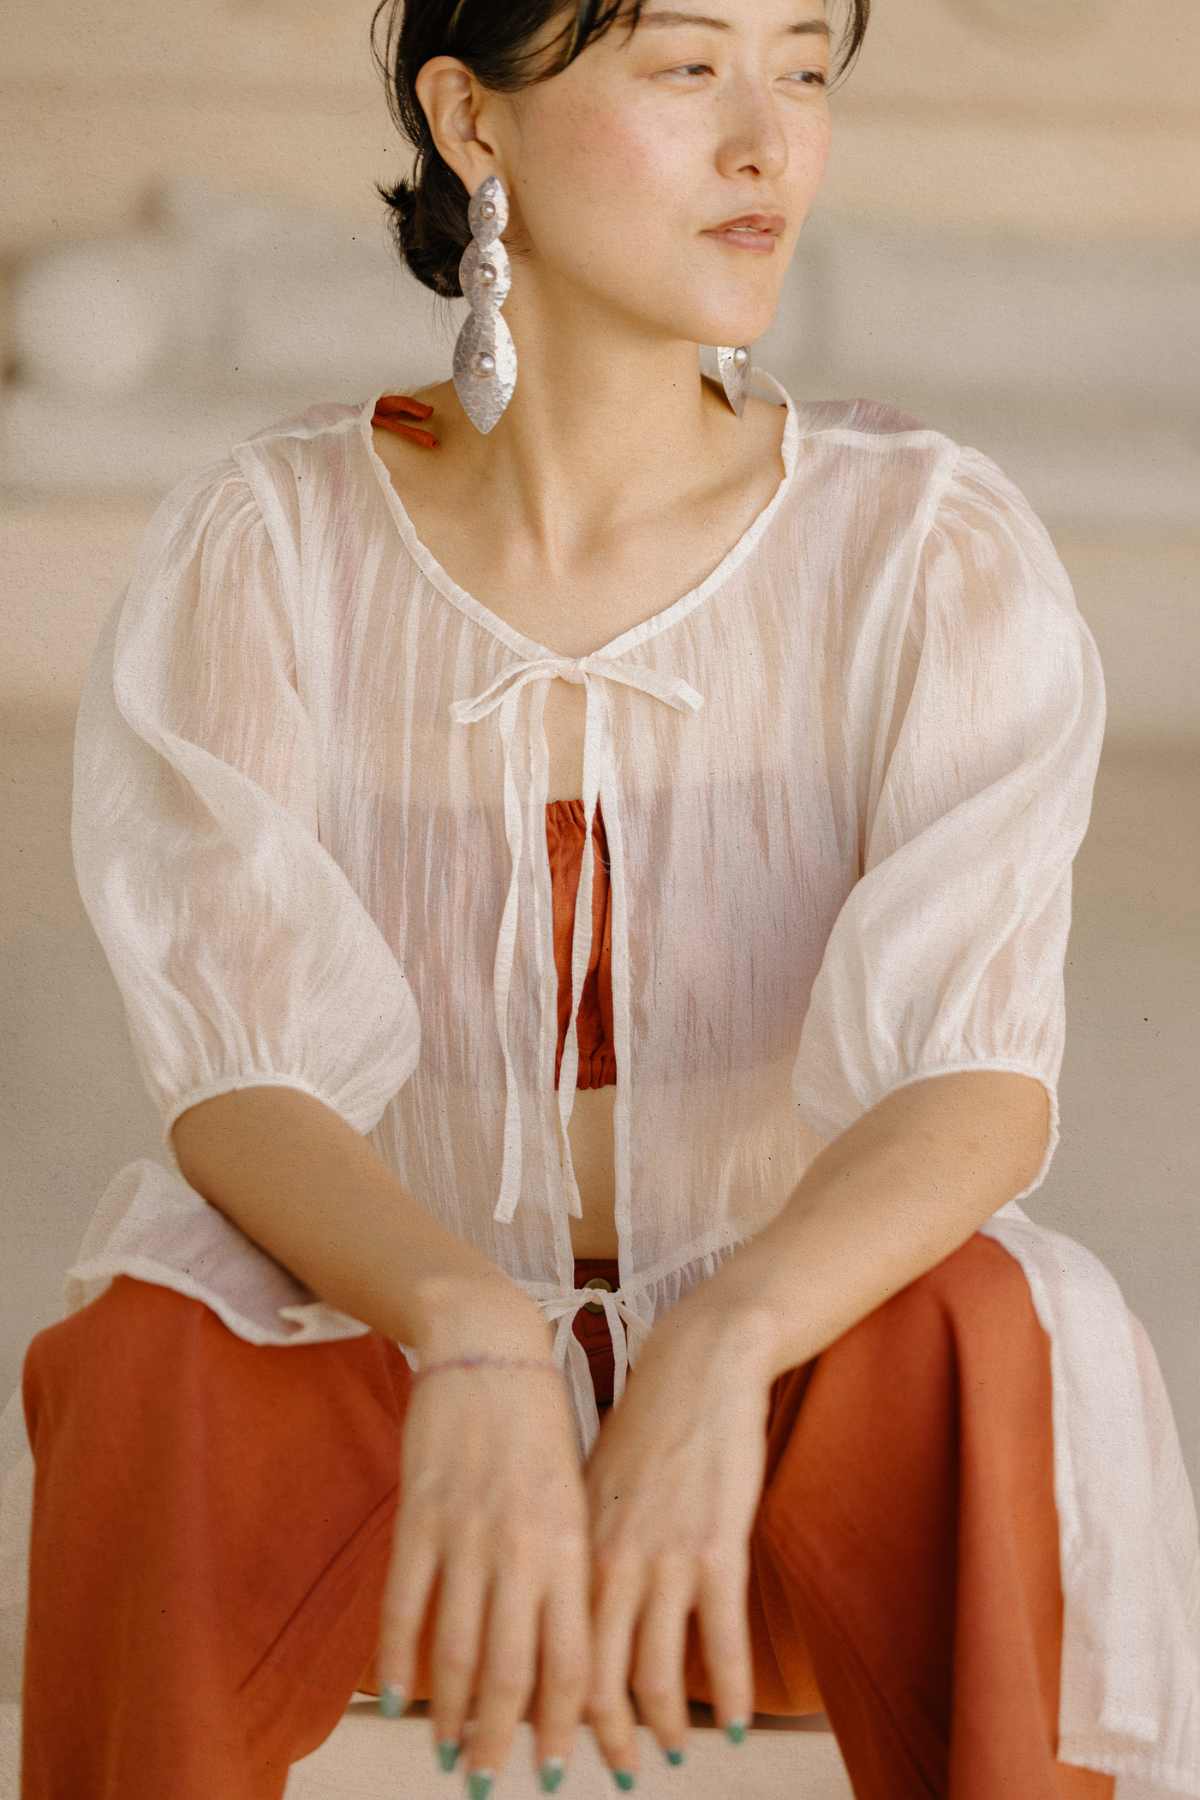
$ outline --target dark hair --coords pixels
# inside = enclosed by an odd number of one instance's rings
[[[417,152],[410,180],[402,179],[390,187],[374,184],[389,209],[388,224],[402,262],[432,292],[451,299],[462,295],[457,269],[471,235],[467,217],[469,197],[465,185],[438,152],[413,84],[425,62],[440,54],[456,57],[491,91],[513,92],[560,74],[593,41],[604,35],[628,7],[629,37],[640,22],[643,0],[508,0],[380,0],[371,21],[371,50],[385,83],[390,115]],[[867,28],[872,0],[848,0],[851,16],[836,79],[840,79],[858,54]],[[549,43],[554,55],[535,73],[530,42],[560,11],[568,16],[562,32]],[[389,14],[384,56],[380,58],[375,41],[377,20],[386,9]]]

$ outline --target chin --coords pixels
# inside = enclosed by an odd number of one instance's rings
[[[778,305],[747,307],[741,295],[742,304],[735,303],[725,308],[714,306],[712,293],[705,296],[704,304],[687,316],[679,316],[668,322],[680,335],[700,344],[749,344],[770,328],[776,316]]]
[[[711,346],[753,346],[773,325],[775,317],[774,310],[770,315],[753,319],[739,318],[732,313],[720,319],[708,321],[706,327],[691,334],[699,344]]]

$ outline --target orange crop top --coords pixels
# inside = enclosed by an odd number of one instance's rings
[[[611,975],[611,923],[608,849],[601,808],[598,800],[593,821],[594,868],[592,902],[593,925],[591,949],[578,1015],[578,1089],[594,1088],[616,1084]],[[584,843],[585,812],[582,797],[548,803],[546,811],[547,841],[552,881],[554,954],[558,978],[558,1023],[554,1086],[558,1088],[562,1057],[570,1019],[571,996],[570,971],[572,941]]]
[[[612,1013],[610,884],[607,841],[601,809],[598,801],[593,822],[594,865],[592,946],[578,1013],[578,1089],[587,1089],[616,1084],[616,1068]],[[572,940],[584,842],[584,805],[581,797],[548,802],[546,809],[546,833],[553,894],[553,940],[558,983],[557,1038],[554,1081],[557,1091],[570,1016],[570,967]],[[404,422],[404,418],[428,419],[433,409],[429,404],[406,395],[390,395],[379,399],[371,423],[431,449],[439,442],[430,431]]]

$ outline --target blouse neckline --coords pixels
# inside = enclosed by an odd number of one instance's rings
[[[771,498],[703,581],[644,621],[587,654],[598,657],[614,657],[629,651],[682,619],[723,587],[743,564],[775,516],[793,482],[799,463],[800,422],[791,394],[771,372],[752,364],[751,379],[758,375],[775,394],[787,413],[780,448],[784,471]],[[408,553],[430,582],[452,604],[523,657],[561,658],[564,654],[523,634],[454,580],[420,537],[372,438],[372,420],[380,400],[393,390],[386,388],[373,394],[356,414],[357,438],[363,447],[367,465]]]

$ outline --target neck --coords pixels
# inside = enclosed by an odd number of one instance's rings
[[[448,424],[457,465],[466,471],[472,491],[493,515],[504,518],[547,567],[576,565],[592,545],[602,546],[624,530],[635,531],[729,473],[745,448],[745,422],[733,413],[719,385],[701,377],[697,344],[676,339],[647,339],[643,323],[623,334],[614,330],[611,312],[591,318],[576,306],[538,307],[537,296],[525,292],[519,312],[514,306],[516,284],[502,312],[518,348],[516,390],[496,426],[486,435],[476,432],[450,385]]]

